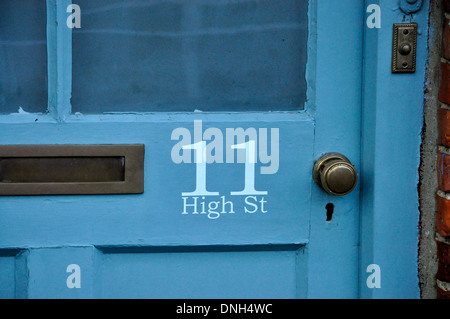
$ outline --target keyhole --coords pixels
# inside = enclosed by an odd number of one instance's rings
[[[334,204],[332,203],[328,203],[326,206],[327,214],[326,212],[327,219],[325,220],[330,221],[332,220],[332,218],[334,211]]]

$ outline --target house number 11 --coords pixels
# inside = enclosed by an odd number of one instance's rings
[[[244,196],[253,195],[267,195],[268,191],[257,191],[255,188],[255,174],[256,152],[256,147],[254,139],[243,143],[230,146],[233,149],[238,149],[245,150],[245,183],[243,191],[232,191],[230,195],[240,195]],[[182,149],[195,150],[196,176],[196,187],[194,192],[183,192],[181,196],[218,196],[220,192],[211,192],[206,189],[206,166],[207,162],[206,157],[206,141],[201,141],[194,144],[184,145]]]

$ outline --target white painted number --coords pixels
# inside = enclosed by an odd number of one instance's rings
[[[231,149],[241,149],[245,150],[245,172],[244,189],[241,191],[235,191],[231,192],[231,195],[241,195],[245,196],[252,195],[267,195],[268,191],[257,191],[255,188],[255,174],[256,152],[256,145],[254,139],[247,142],[235,145],[231,145]],[[184,149],[194,150],[195,151],[196,175],[196,189],[192,192],[183,192],[182,197],[191,196],[218,196],[220,192],[209,192],[206,188],[206,167],[207,163],[206,158],[206,141],[201,141],[194,144],[184,145],[181,147]]]
[[[255,174],[256,152],[256,146],[254,140],[250,140],[250,141],[243,143],[231,146],[232,149],[245,149],[245,183],[244,190],[235,192],[231,192],[231,195],[245,195],[243,196],[252,195],[266,195],[269,193],[266,191],[255,191]]]
[[[220,194],[217,192],[208,192],[206,189],[206,141],[201,141],[194,144],[186,145],[182,146],[183,149],[191,149],[195,150],[195,155],[194,161],[196,164],[196,188],[194,192],[183,192],[181,196],[217,196]]]

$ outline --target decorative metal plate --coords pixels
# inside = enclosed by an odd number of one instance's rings
[[[416,62],[417,40],[417,23],[401,23],[397,24],[394,24],[393,29],[392,64],[392,73],[414,73],[416,70]]]

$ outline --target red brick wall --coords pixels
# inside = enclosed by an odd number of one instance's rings
[[[438,270],[436,275],[437,283],[437,294],[439,299],[450,299],[450,17],[450,0],[443,0],[443,9],[445,13],[441,58],[441,78],[439,94],[439,100],[442,104],[439,114],[439,128],[440,136],[439,140],[441,145],[437,158],[438,185],[439,189],[437,198],[436,232],[437,246]]]

